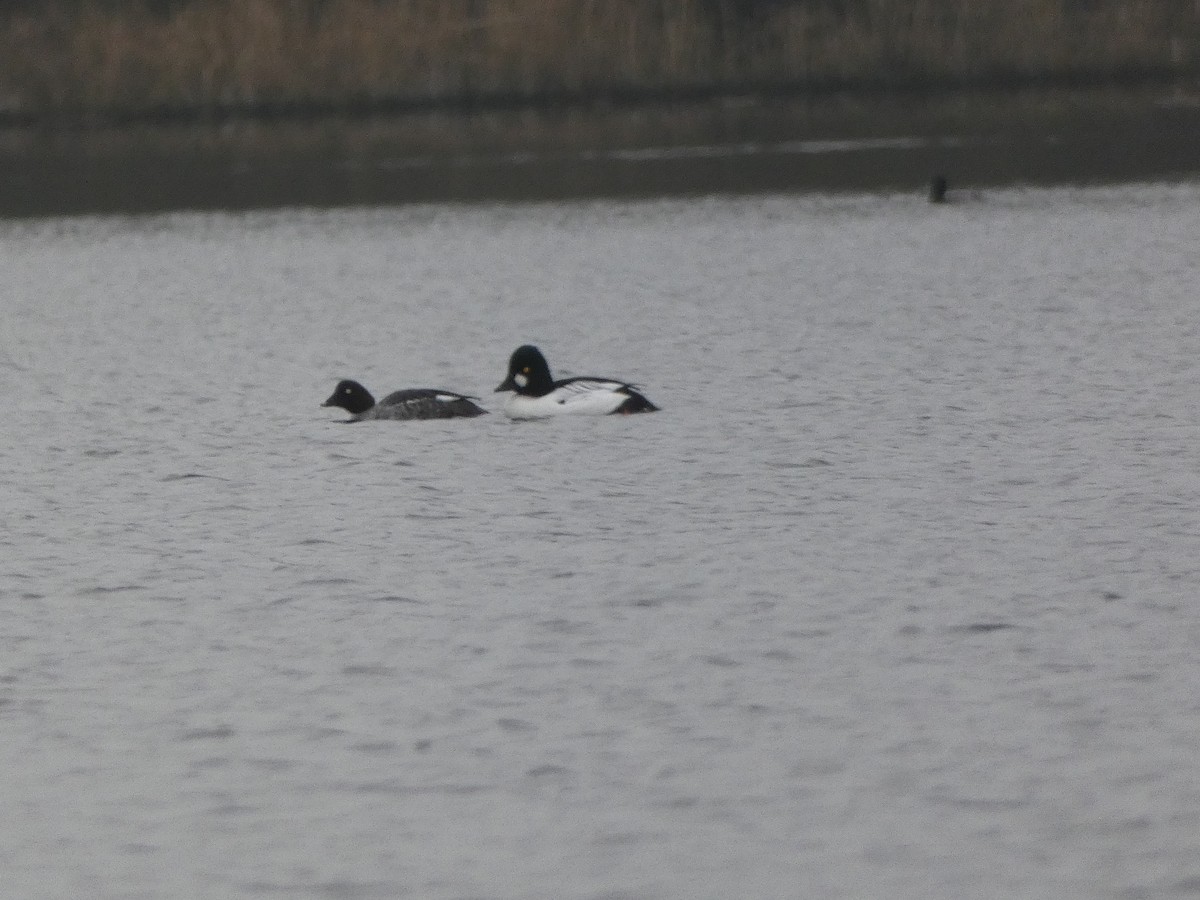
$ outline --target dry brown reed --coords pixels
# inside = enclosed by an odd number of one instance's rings
[[[0,113],[31,118],[219,112],[233,110],[366,107],[423,103],[460,103],[826,87],[919,88],[1011,83],[1195,78],[1200,71],[1200,0],[140,0],[50,0],[0,6]]]

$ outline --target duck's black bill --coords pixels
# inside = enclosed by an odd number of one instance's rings
[[[513,376],[510,374],[500,385],[495,388],[495,392],[508,391],[516,391],[518,386],[515,382]]]

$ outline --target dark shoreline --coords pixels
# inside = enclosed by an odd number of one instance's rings
[[[65,128],[0,127],[0,217],[59,215],[450,202],[511,201],[802,191],[906,191],[922,197],[932,173],[945,173],[953,190],[1019,183],[1048,184],[1196,178],[1200,173],[1200,100],[1158,83],[1133,89],[964,92],[806,92],[802,95],[748,94],[662,102],[611,102],[590,98],[587,104],[418,109],[384,115],[363,110],[316,115],[232,116],[219,122],[176,120]]]
[[[324,119],[357,120],[424,114],[471,116],[483,113],[528,113],[550,115],[577,110],[632,110],[670,105],[715,104],[750,98],[763,102],[817,102],[842,96],[855,96],[868,103],[895,98],[903,102],[927,102],[954,96],[1001,97],[1031,93],[1163,92],[1181,88],[1179,74],[1165,66],[1141,65],[1118,70],[1110,69],[1032,76],[1011,74],[961,80],[831,78],[791,82],[775,80],[650,87],[614,84],[583,89],[550,89],[526,92],[482,91],[435,97],[402,95],[374,96],[351,95],[328,100],[274,100],[125,107],[116,104],[89,110],[58,109],[51,111],[0,109],[0,129],[25,128],[74,131],[101,128],[166,125],[217,126],[238,123],[311,122]]]

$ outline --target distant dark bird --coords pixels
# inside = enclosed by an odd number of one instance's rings
[[[504,411],[512,419],[529,419],[571,414],[603,415],[617,413],[625,414],[658,411],[657,407],[628,383],[615,379],[583,376],[554,381],[545,358],[537,347],[524,344],[511,355],[506,378],[495,391],[513,391],[514,395],[506,400]]]
[[[942,203],[946,201],[946,195],[948,187],[947,179],[942,174],[935,174],[931,180],[929,190],[929,202],[934,203]]]
[[[471,401],[478,399],[445,390],[422,388],[399,390],[388,395],[377,403],[369,391],[358,382],[351,380],[343,380],[338,384],[329,398],[323,403],[322,407],[339,407],[352,414],[349,423],[373,419],[384,420],[435,419],[479,416],[488,412]]]

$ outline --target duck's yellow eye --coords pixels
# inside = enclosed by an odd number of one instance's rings
[[[531,368],[527,366],[523,368],[522,372],[529,375],[530,369]]]

